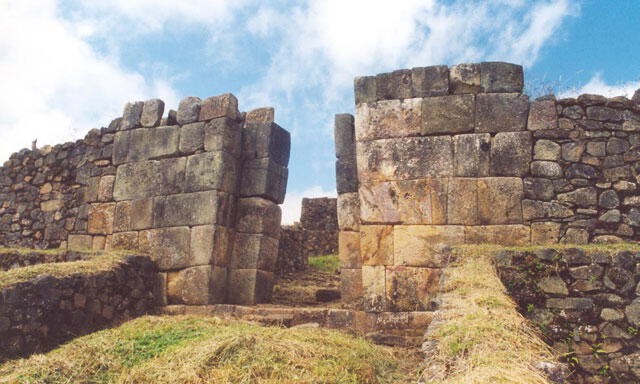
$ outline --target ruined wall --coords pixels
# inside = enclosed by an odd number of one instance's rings
[[[340,251],[345,275],[361,272],[362,286],[343,286],[344,297],[364,297],[365,310],[374,311],[428,310],[445,261],[441,246],[468,243],[495,243],[505,245],[523,245],[535,243],[606,241],[636,238],[635,230],[638,199],[636,177],[639,164],[637,135],[640,130],[640,104],[627,99],[584,95],[577,99],[542,98],[531,103],[522,93],[524,81],[522,67],[512,64],[497,62],[417,68],[355,79],[356,112],[353,136],[349,137],[350,117],[343,115],[336,116],[336,144],[339,217],[359,218],[358,237],[355,223],[341,224]]]
[[[276,268],[276,275],[281,276],[304,270],[308,267],[308,260],[303,251],[303,232],[299,223],[295,223],[294,225],[282,226],[281,230],[278,253],[278,258]]]
[[[314,256],[320,256],[332,254],[336,254],[338,250],[338,231],[336,198],[302,198],[302,205],[300,222],[303,233],[303,252],[305,257]]]

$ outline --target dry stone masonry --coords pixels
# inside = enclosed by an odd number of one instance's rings
[[[637,239],[640,199],[637,176],[640,169],[640,106],[637,99],[583,95],[575,99],[541,98],[531,102],[523,92],[523,72],[521,66],[500,62],[427,67],[355,78],[356,116],[337,115],[335,130],[337,162],[338,210],[344,298],[363,298],[365,310],[376,311],[428,310],[437,289],[442,267],[447,263],[441,246],[469,243],[494,243],[504,245],[604,242]]]

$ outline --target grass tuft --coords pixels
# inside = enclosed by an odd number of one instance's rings
[[[338,274],[340,270],[340,263],[338,255],[327,255],[323,256],[312,256],[308,258],[309,267],[320,272],[334,274]]]

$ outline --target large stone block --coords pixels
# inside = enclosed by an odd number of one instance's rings
[[[88,223],[88,234],[99,234],[108,235],[113,233],[113,227],[116,203],[99,203],[97,204],[91,204],[89,208]]]
[[[116,250],[137,250],[139,247],[139,232],[121,232],[119,233],[114,233],[111,239],[111,249]]]
[[[270,123],[275,121],[275,113],[274,108],[270,107],[260,107],[262,108],[257,108],[247,112],[244,120],[248,123]]]
[[[538,219],[551,219],[558,218],[558,219],[570,217],[574,214],[572,210],[562,204],[555,202],[549,202],[526,199],[522,201],[523,219],[527,221]]]
[[[479,64],[472,63],[470,64],[460,64],[449,67],[449,80],[451,93],[455,94],[478,93],[482,91],[481,85],[480,66]]]
[[[135,230],[150,229],[153,225],[153,198],[148,198],[146,199],[137,199],[131,201],[130,214],[130,229]]]
[[[385,311],[387,307],[386,300],[386,293],[385,289],[386,281],[386,266],[362,266],[362,273],[363,301],[364,310],[370,312],[381,312]]]
[[[496,244],[506,246],[526,246],[530,244],[530,227],[525,225],[491,225],[489,226],[469,226],[465,228],[465,242],[469,244]]]
[[[97,191],[97,201],[102,202],[108,202],[113,201],[113,190],[115,182],[115,175],[108,175],[100,178],[99,179]]]
[[[196,97],[189,96],[184,98],[180,101],[179,106],[177,113],[177,123],[181,125],[192,123],[198,121],[199,114],[201,107],[202,102],[200,98]]]
[[[79,235],[75,234],[73,235],[69,235],[67,245],[69,249],[92,249],[92,236],[88,235]]]
[[[360,256],[360,232],[342,231],[339,234],[339,259],[341,268],[347,268],[352,269],[357,268],[361,268],[362,264],[362,260]]]
[[[115,165],[119,165],[125,163],[127,160],[131,138],[131,132],[127,130],[128,131],[120,131],[115,133],[114,140],[112,156],[112,163]]]
[[[338,194],[357,192],[358,188],[358,181],[356,160],[355,156],[350,156],[337,159],[336,162],[336,186]]]
[[[376,76],[365,76],[361,77],[356,77],[354,80],[354,87],[355,101],[356,105],[363,103],[371,102],[375,102],[377,100],[376,81]]]
[[[336,114],[334,122],[334,135],[336,155],[339,158],[348,157],[350,158],[355,156],[355,123],[354,116],[350,114]]]
[[[490,172],[492,176],[516,176],[521,177],[527,175],[532,156],[531,152],[532,148],[532,141],[530,132],[502,132],[495,135],[491,147],[491,163]]]
[[[218,303],[223,302],[224,293],[226,285],[226,272],[214,266],[194,266],[178,272],[168,274],[167,289],[167,297],[170,304],[203,305]]]
[[[526,127],[529,107],[528,96],[514,93],[508,94],[478,94],[476,97],[476,119],[475,126],[476,132],[490,132],[488,133],[502,132],[525,131]]]
[[[519,224],[523,222],[522,206],[521,202],[524,196],[523,185],[522,179],[518,178],[483,178],[477,180],[478,190],[478,219],[481,224]]]
[[[116,207],[114,217],[113,232],[125,232],[131,230],[131,201],[124,201],[116,203]]]
[[[551,245],[559,243],[560,236],[561,224],[553,222],[537,222],[531,224],[531,244],[536,245]]]
[[[389,265],[393,265],[394,247],[393,230],[393,226],[385,225],[363,225],[360,229],[360,252],[362,265],[372,266]]]
[[[522,66],[509,63],[499,62],[484,62],[480,64],[481,81],[481,85],[484,91],[488,93],[501,92],[514,92],[521,93],[524,86],[524,76]]]
[[[412,88],[411,97],[426,97],[447,95],[449,91],[449,69],[445,66],[431,66],[427,67],[420,67],[412,68],[411,73],[411,84]]]
[[[237,207],[237,220],[236,229],[238,232],[259,234],[264,234],[277,239],[280,233],[281,210],[279,206],[271,201],[258,197],[253,198],[243,198],[238,200]]]
[[[402,180],[432,177],[444,177],[453,175],[453,153],[451,136],[437,136],[433,137],[412,137],[397,139],[388,139],[357,143],[357,158],[358,174],[360,182]]]
[[[222,151],[230,153],[234,155],[239,155],[242,147],[242,133],[241,124],[226,117],[222,117],[207,122],[204,126],[204,149],[209,152],[216,151]]]
[[[151,99],[144,102],[140,122],[143,127],[155,127],[159,125],[163,114],[165,105],[163,101],[159,99]]]
[[[217,223],[218,211],[218,195],[216,191],[207,191],[205,192],[200,192],[180,194],[163,197],[154,198],[153,218],[155,228],[166,227],[189,226],[211,224]]]
[[[475,95],[467,94],[469,95],[455,95],[424,98],[422,102],[422,134],[427,135],[471,132],[474,128],[474,119]]]
[[[454,155],[454,160],[455,176],[470,177],[480,177],[489,175],[491,139],[490,134],[487,133],[483,134],[469,134],[457,135],[453,137]]]
[[[155,161],[149,161],[120,165],[117,170],[114,191],[114,199],[117,201],[135,199],[161,195],[165,195],[182,192],[183,190],[186,159],[182,158],[175,158]]]
[[[256,159],[269,158],[277,164],[284,167],[288,166],[291,144],[290,133],[275,123],[266,123],[262,124],[256,123],[246,123],[244,130],[244,134],[242,146],[242,151],[246,159]]]
[[[238,99],[232,94],[228,93],[222,95],[210,97],[202,101],[200,110],[198,120],[203,121],[223,117],[227,117],[234,120],[238,120],[240,116],[238,109]]]
[[[278,204],[283,203],[286,190],[288,174],[288,169],[276,163],[269,158],[263,158],[244,162],[240,193],[241,197],[264,197]]]
[[[229,304],[250,305],[254,305],[258,303],[269,302],[273,290],[274,278],[273,273],[252,269],[238,269],[228,271],[228,287],[227,300]]]
[[[447,259],[447,255],[446,246],[464,244],[465,240],[465,230],[463,226],[409,226],[399,225],[394,227],[393,237],[394,257],[394,265],[437,268],[444,267]]]
[[[201,226],[195,226],[191,229],[190,252],[190,265],[214,265],[222,267],[227,266],[230,237],[229,230],[225,227],[213,225],[205,225]]]
[[[120,125],[120,130],[128,130],[134,128],[140,127],[140,121],[144,105],[144,102],[138,101],[140,102],[127,103],[124,107],[123,116]]]
[[[270,237],[258,234],[236,233],[235,236],[233,252],[231,257],[230,264],[230,269],[260,269],[268,271],[273,269],[277,260],[278,248],[278,240]]]
[[[179,269],[189,266],[190,252],[190,231],[189,227],[175,227],[171,228],[152,229],[139,232],[139,249],[150,256],[158,265],[159,269],[163,271]]]
[[[402,99],[411,97],[411,71],[407,69],[400,69],[402,70],[397,70],[391,73],[384,73],[376,75],[376,99],[381,100]]]
[[[214,189],[230,193],[236,193],[237,178],[239,171],[239,162],[234,156],[227,152],[215,151],[217,152],[207,152],[190,156],[187,160],[185,182],[185,192],[194,192]]]
[[[365,183],[359,188],[360,208],[361,221],[367,223],[394,223],[417,224],[445,224],[447,211],[447,179],[426,179],[391,182],[381,182]]]
[[[473,178],[451,178],[449,182],[447,205],[447,224],[458,224],[473,225],[479,223],[478,214],[478,208],[477,179]]]
[[[537,160],[555,161],[560,160],[561,150],[561,146],[553,141],[549,140],[537,140],[534,147],[534,159]]]
[[[530,104],[529,116],[528,117],[527,129],[531,131],[554,129],[558,129],[558,120],[556,102],[554,99],[543,99],[545,100],[535,101]]]
[[[179,146],[180,130],[179,126],[164,126],[166,127],[146,128],[135,129],[130,132],[130,141],[128,149],[127,162],[134,162],[148,160],[177,155]]]
[[[179,129],[181,129],[180,133],[179,150],[181,154],[191,154],[197,151],[204,149],[204,130],[205,122],[198,122],[196,123],[186,124]]]
[[[352,193],[347,193],[339,194],[337,198],[337,216],[339,229],[345,231],[358,231],[360,224],[360,206],[359,195],[356,191]]]
[[[341,301],[344,303],[352,303],[361,300],[363,296],[362,273],[362,269],[341,269],[340,275],[341,281],[340,287],[341,291]]]
[[[388,310],[394,312],[417,311],[424,311],[433,310],[436,305],[434,301],[439,294],[438,290],[442,271],[439,269],[396,266],[398,267],[389,267],[386,272],[386,298]]]
[[[421,131],[422,117],[422,99],[416,98],[415,99],[395,100],[386,100],[373,103],[365,104],[358,106],[357,112],[358,116],[358,124],[355,131],[356,136],[356,140],[361,141],[419,135]]]

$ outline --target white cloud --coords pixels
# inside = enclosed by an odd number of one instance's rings
[[[328,197],[336,197],[336,191],[326,191],[320,186],[314,186],[310,188],[302,191],[288,191],[286,195],[285,200],[281,207],[282,209],[282,225],[289,225],[300,220],[302,199],[305,198]]]
[[[559,97],[575,97],[582,94],[593,94],[602,95],[607,97],[624,96],[631,98],[636,90],[640,89],[640,81],[634,81],[617,84],[607,84],[603,78],[601,73],[596,73],[587,83],[579,87],[575,87],[569,90],[560,93]]]

